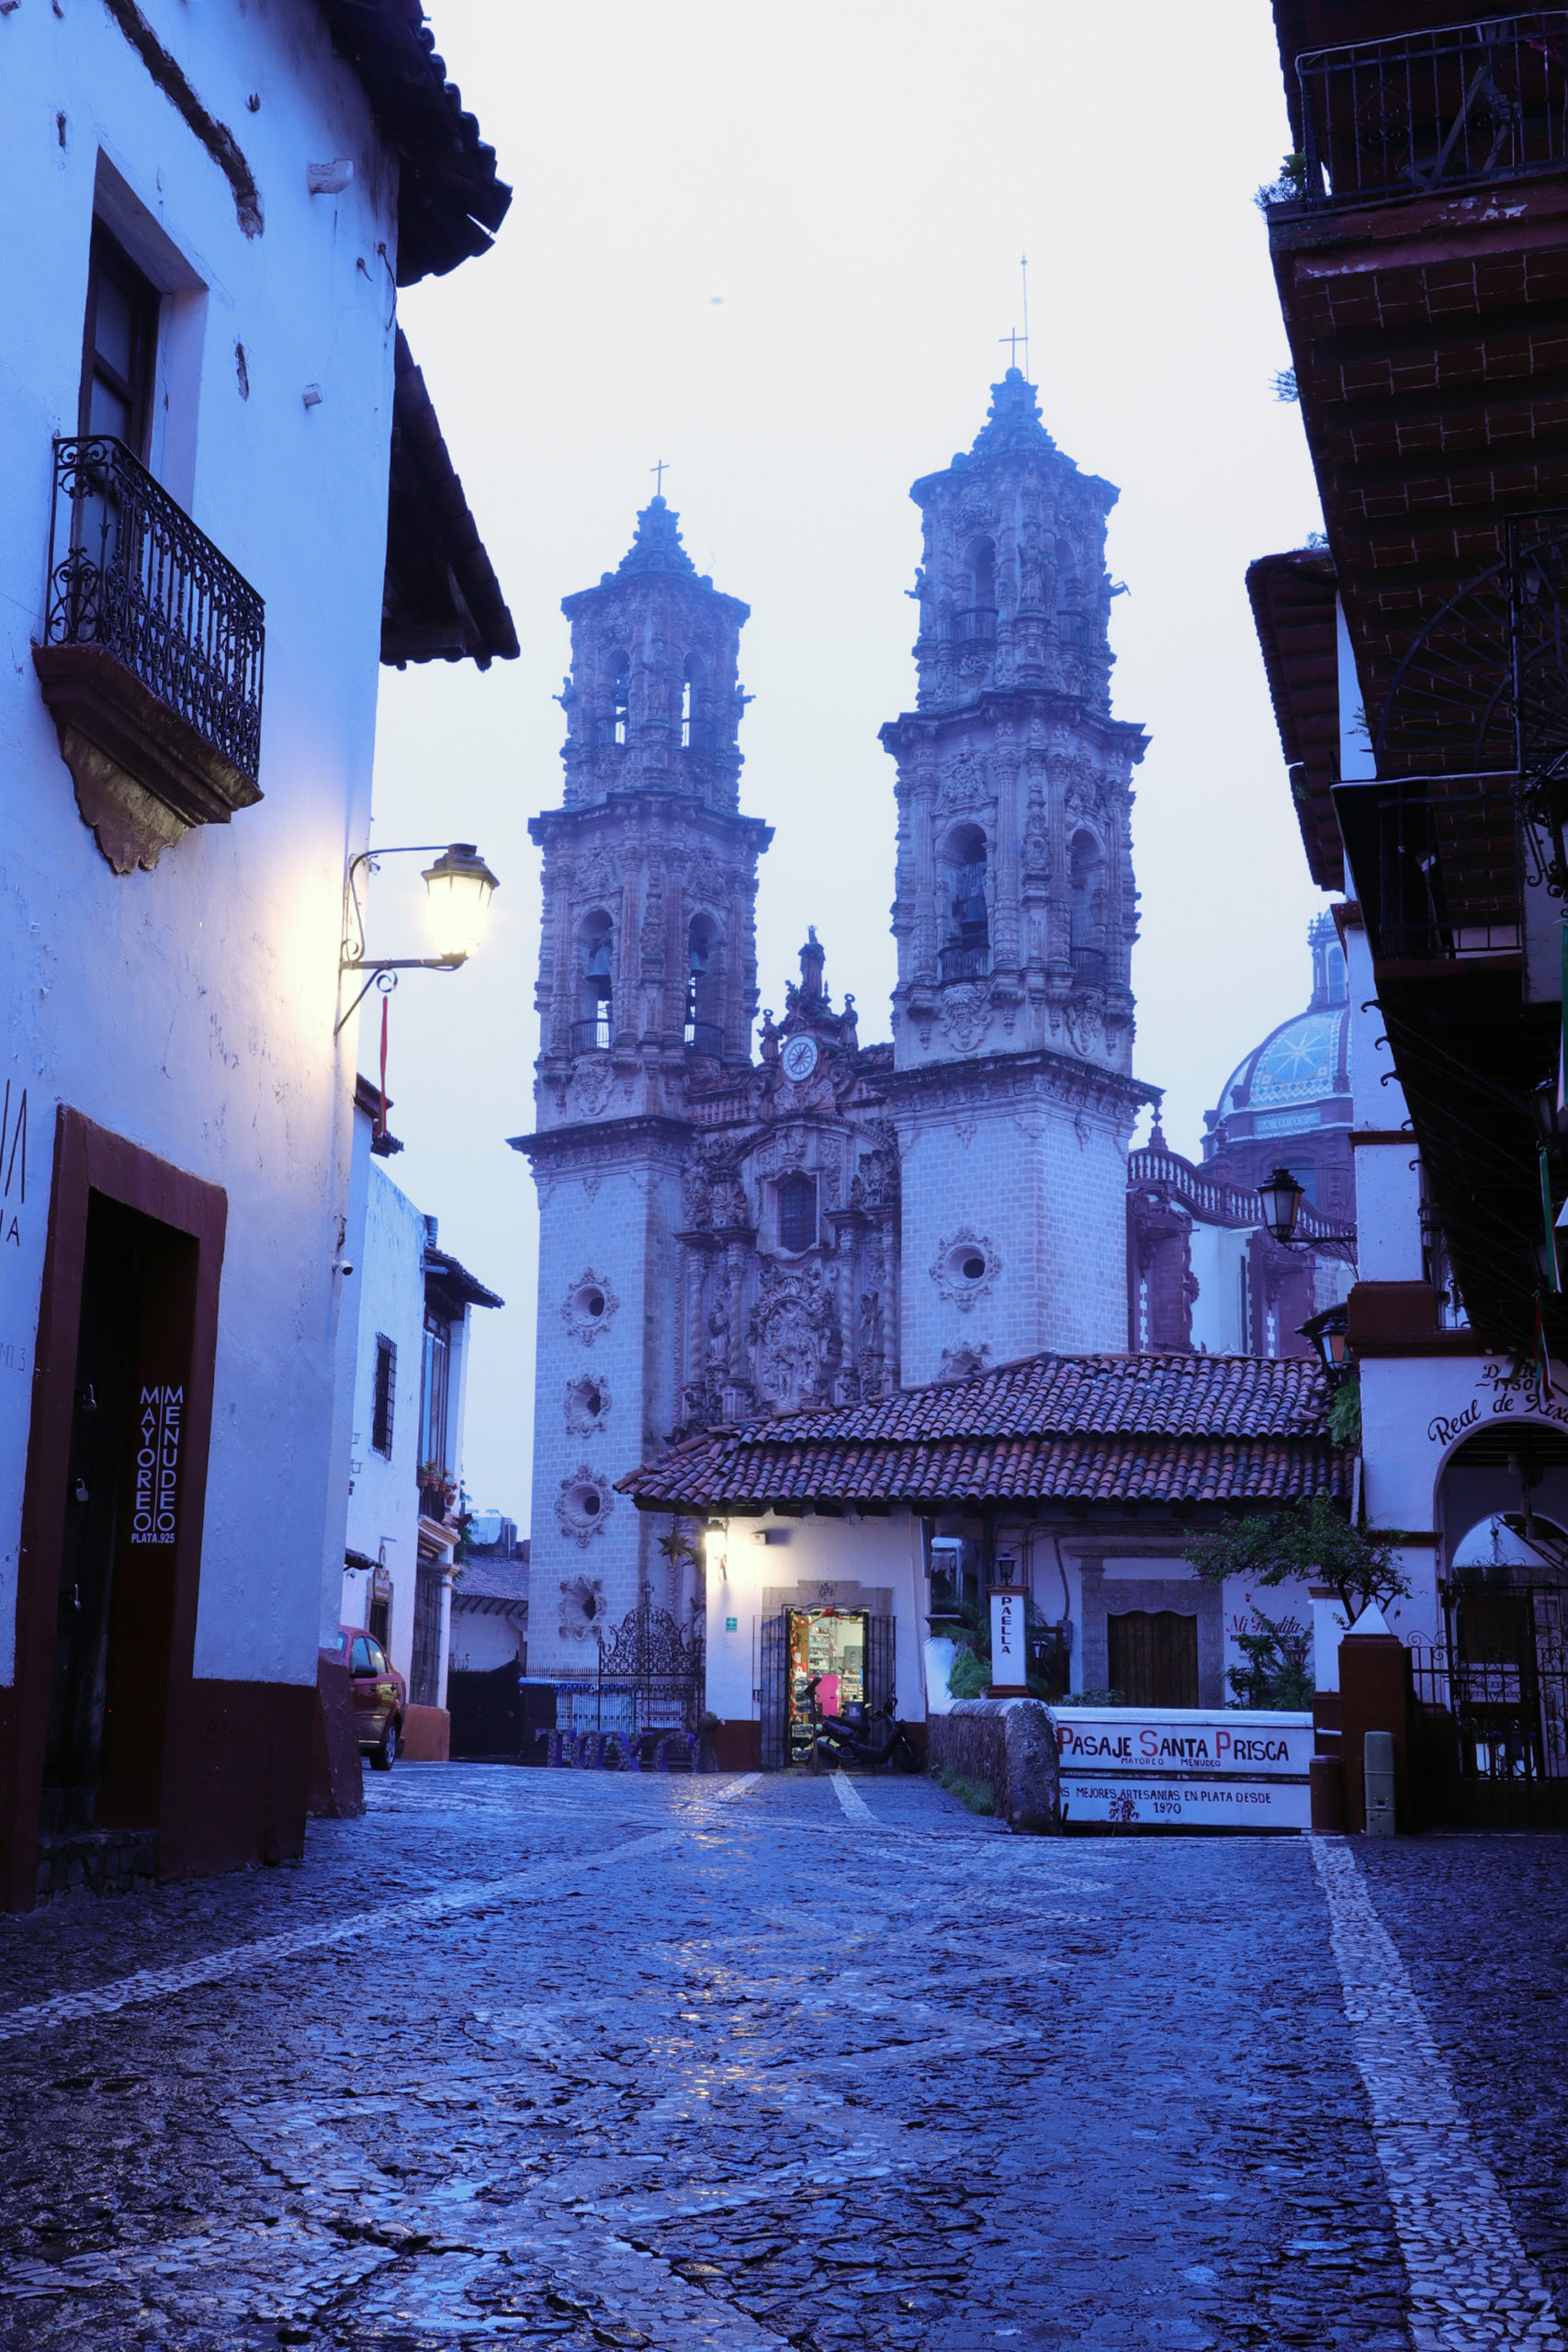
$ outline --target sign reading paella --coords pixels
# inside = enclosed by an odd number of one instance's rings
[[[1061,1802],[1066,1824],[1298,1830],[1310,1826],[1309,1769],[1314,1736],[1311,1713],[1232,1710],[1188,1710],[1121,1707],[1053,1709],[1060,1745]]]

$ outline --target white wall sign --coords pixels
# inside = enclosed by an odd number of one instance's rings
[[[1310,1713],[1115,1708],[1053,1709],[1059,1737],[1063,1818],[1069,1823],[1299,1830],[1311,1826],[1308,1770],[1314,1741]]]
[[[1024,1594],[1021,1587],[993,1585],[990,1589],[991,1671],[993,1690],[1021,1692],[1027,1690],[1027,1660],[1024,1636],[1025,1616]]]

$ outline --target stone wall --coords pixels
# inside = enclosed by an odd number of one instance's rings
[[[928,1764],[932,1772],[944,1770],[987,1783],[992,1789],[998,1815],[1020,1834],[1054,1834],[1060,1829],[1058,1746],[1051,1710],[1040,1700],[981,1700],[957,1701],[946,1714],[931,1717],[928,1725]]]

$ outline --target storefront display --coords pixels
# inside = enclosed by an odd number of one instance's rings
[[[808,1764],[812,1753],[813,1677],[818,1716],[836,1716],[864,1702],[868,1611],[826,1608],[817,1610],[791,1609],[784,1611],[787,1657],[789,1761]]]

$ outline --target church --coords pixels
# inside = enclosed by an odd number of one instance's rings
[[[892,1043],[860,1044],[853,998],[834,1005],[823,944],[810,933],[777,1016],[760,1008],[753,913],[768,824],[739,810],[739,636],[750,608],[696,572],[662,495],[647,506],[619,568],[563,603],[571,630],[563,800],[530,823],[544,857],[535,1133],[515,1138],[538,1186],[540,1239],[529,1672],[570,1687],[623,1662],[636,1611],[668,1612],[671,1671],[704,1646],[703,1551],[619,1484],[706,1434],[817,1408],[854,1409],[1041,1357],[1306,1356],[1296,1324],[1339,1295],[1338,1270],[1260,1232],[1255,1136],[1272,1161],[1303,1157],[1309,1237],[1339,1216],[1349,1104],[1328,934],[1314,933],[1314,1053],[1267,1041],[1229,1082],[1198,1166],[1168,1150],[1157,1128],[1158,1091],[1134,1076],[1132,778],[1148,738],[1111,710],[1105,530],[1118,492],[1064,455],[1043,424],[1034,388],[1010,368],[971,449],[912,486],[923,522],[915,705],[880,730],[895,768],[896,825]],[[1271,1053],[1284,1078],[1280,1102],[1259,1103],[1258,1071]],[[1151,1147],[1128,1156],[1136,1122],[1156,1110]]]

